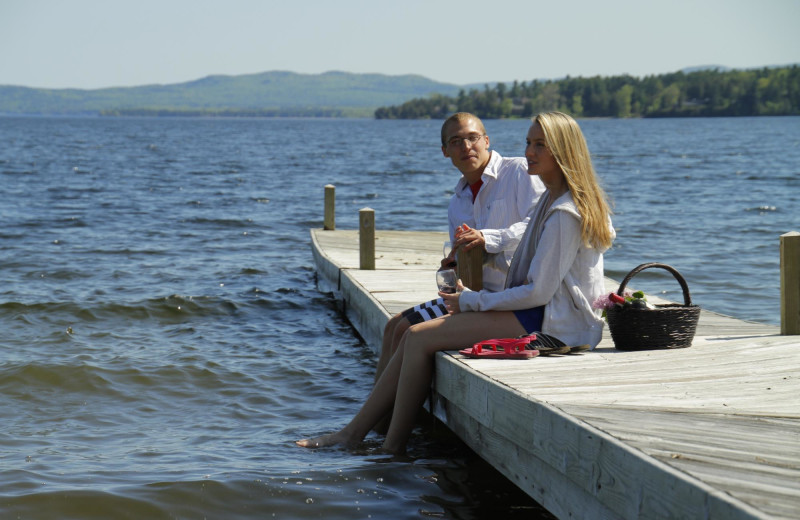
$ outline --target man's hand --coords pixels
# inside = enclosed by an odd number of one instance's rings
[[[440,270],[445,269],[454,269],[457,265],[457,264],[454,258],[454,254],[451,254],[451,255],[447,257],[442,259],[440,263]]]
[[[447,257],[443,258],[440,263],[441,265],[440,270],[445,269],[454,269],[457,265],[455,258],[456,252],[456,248],[454,247]]]
[[[455,231],[455,236],[456,240],[453,246],[454,251],[459,247],[463,247],[465,251],[470,250],[475,247],[480,247],[485,250],[485,239],[483,235],[479,230],[471,228],[467,224],[463,224]]]

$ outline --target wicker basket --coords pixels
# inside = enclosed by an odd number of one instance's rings
[[[683,289],[684,305],[677,304],[657,305],[655,309],[643,309],[616,306],[607,310],[607,317],[612,339],[617,349],[626,351],[656,349],[670,349],[690,347],[696,330],[700,312],[700,308],[692,303],[687,283],[677,270],[668,265],[659,263],[645,263],[633,269],[621,282],[617,294],[622,296],[628,282],[637,274],[643,270],[656,267],[664,269],[672,273]]]

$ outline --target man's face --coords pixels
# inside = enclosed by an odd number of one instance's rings
[[[450,123],[446,131],[445,144],[442,148],[444,156],[450,158],[454,166],[465,175],[479,171],[483,171],[490,158],[489,137],[484,134],[479,124],[473,119],[468,119],[463,121]]]

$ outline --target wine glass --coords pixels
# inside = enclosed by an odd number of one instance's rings
[[[452,269],[445,269],[443,270],[437,271],[436,276],[437,285],[440,292],[450,294],[456,293],[457,279],[456,272]]]
[[[443,257],[447,259],[452,251],[452,242],[450,241],[445,241],[443,245]]]

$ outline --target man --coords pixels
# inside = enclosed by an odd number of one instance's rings
[[[528,213],[545,190],[539,178],[528,174],[528,164],[525,158],[504,158],[489,149],[490,141],[483,124],[477,116],[467,113],[456,113],[445,121],[441,129],[442,152],[462,174],[449,203],[448,214],[450,235],[454,252],[441,262],[443,268],[452,265],[456,248],[462,247],[466,250],[481,246],[488,255],[483,270],[483,288],[490,291],[502,290],[513,253],[525,231]],[[403,334],[411,325],[439,317],[447,313],[442,300],[438,299],[411,308],[393,317],[385,326],[381,355],[377,367],[376,380],[386,367]]]
[[[527,161],[524,157],[516,158],[504,158],[489,149],[490,140],[480,119],[470,113],[457,113],[446,120],[442,128],[442,152],[462,174],[456,186],[448,208],[448,218],[453,251],[461,245],[466,250],[481,246],[488,255],[483,271],[483,288],[492,291],[498,291],[503,288],[507,271],[514,251],[525,229],[526,216],[546,188],[537,177],[529,175]],[[452,259],[442,264],[452,263]]]

